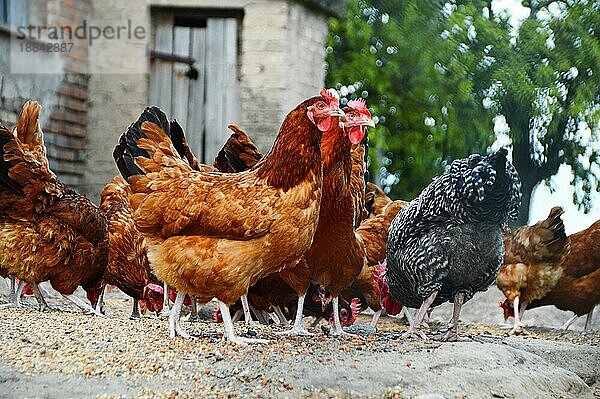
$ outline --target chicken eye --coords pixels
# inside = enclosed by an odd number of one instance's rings
[[[323,109],[325,108],[325,104],[323,102],[319,102],[318,104],[317,102],[317,108],[322,110]]]
[[[348,115],[349,119],[355,119],[356,115],[355,117],[355,114],[350,114]]]

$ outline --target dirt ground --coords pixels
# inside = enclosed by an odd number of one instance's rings
[[[222,325],[208,321],[182,323],[197,338],[191,341],[167,338],[167,320],[148,314],[141,320],[129,320],[132,301],[117,291],[107,294],[107,317],[97,317],[80,313],[59,298],[51,298],[50,304],[63,310],[44,313],[35,310],[33,297],[25,299],[32,309],[0,309],[0,398],[113,398],[280,397],[301,398],[305,397],[492,398],[600,398],[600,333],[582,334],[584,320],[578,320],[569,332],[557,330],[571,315],[549,307],[528,311],[524,319],[529,325],[529,336],[505,338],[500,303],[502,295],[494,286],[478,295],[464,307],[462,318],[464,330],[475,342],[442,344],[435,342],[408,341],[400,338],[407,325],[393,318],[382,317],[376,333],[362,336],[335,338],[327,336],[321,327],[313,328],[314,336],[298,338],[284,337],[275,334],[282,329],[275,326],[246,327],[243,323],[236,323],[237,333],[269,339],[270,344],[245,347],[222,343]],[[434,331],[450,318],[451,306],[445,305],[434,310],[430,326]],[[0,281],[0,301],[5,301],[6,288]],[[358,324],[368,324],[370,315],[361,315]],[[597,332],[600,323],[597,319],[593,325]],[[210,303],[205,314],[211,314]]]

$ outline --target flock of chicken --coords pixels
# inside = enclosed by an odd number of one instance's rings
[[[474,155],[455,161],[411,202],[391,201],[378,186],[365,182],[366,128],[374,125],[364,100],[351,100],[341,109],[336,91],[323,89],[319,95],[303,101],[286,116],[271,150],[263,156],[244,132],[236,126],[212,166],[200,163],[189,148],[182,127],[157,107],[148,107],[120,138],[113,155],[120,173],[102,191],[100,208],[63,184],[49,168],[39,122],[40,104],[27,101],[13,130],[0,126],[0,276],[13,278],[12,305],[18,305],[22,290],[27,283],[43,311],[49,308],[37,284],[48,280],[54,289],[84,308],[96,313],[102,310],[105,285],[112,284],[134,299],[133,317],[140,317],[140,308],[159,312],[175,302],[169,312],[169,336],[190,337],[180,324],[182,305],[219,301],[215,318],[223,321],[226,340],[234,342],[263,342],[234,334],[233,321],[243,314],[247,323],[253,323],[251,309],[260,321],[268,323],[271,318],[286,326],[294,318],[289,334],[310,334],[303,323],[304,314],[331,320],[331,335],[346,334],[342,326],[352,324],[361,310],[372,308],[374,328],[383,309],[389,314],[405,312],[412,322],[405,336],[427,337],[419,328],[431,308],[447,301],[454,302],[455,311],[448,328],[435,338],[446,341],[463,340],[457,329],[461,306],[479,291],[486,290],[495,280],[506,297],[505,316],[515,314],[514,334],[523,332],[521,320],[525,308],[552,304],[580,315],[589,313],[600,300],[600,222],[570,238],[565,235],[559,208],[553,210],[548,220],[510,232],[506,228],[508,220],[515,217],[521,198],[519,177],[503,149],[487,156]],[[79,285],[86,291],[89,305],[72,294]],[[419,308],[413,321],[405,306]]]

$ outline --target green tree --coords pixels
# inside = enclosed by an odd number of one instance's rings
[[[532,192],[539,183],[547,181],[556,174],[561,164],[570,164],[574,173],[573,183],[576,188],[574,202],[587,211],[591,208],[590,193],[598,190],[600,143],[599,127],[600,105],[600,3],[589,1],[533,1],[522,3],[531,9],[530,16],[521,25],[513,42],[493,49],[492,53],[497,63],[492,79],[499,84],[495,97],[498,101],[498,110],[506,117],[513,145],[513,161],[521,177],[523,186],[523,199],[517,224],[527,224]]]
[[[493,111],[482,103],[487,87],[481,75],[490,75],[489,66],[482,62],[488,51],[487,44],[498,40],[498,26],[490,26],[483,12],[484,2],[445,6],[441,1],[421,1],[349,0],[345,19],[331,21],[327,60],[328,64],[327,84],[341,88],[348,98],[364,97],[380,123],[370,134],[370,174],[395,197],[412,199],[452,160],[476,152],[485,152],[494,139],[493,128]]]
[[[364,96],[380,122],[371,134],[370,171],[396,197],[411,199],[453,159],[475,152],[486,152],[495,139],[493,132],[494,118],[503,115],[510,129],[509,134],[513,147],[513,160],[523,180],[523,202],[518,223],[527,223],[531,194],[536,185],[554,176],[562,162],[571,165],[575,173],[576,196],[573,200],[587,210],[591,206],[589,192],[598,189],[598,146],[589,148],[588,141],[598,142],[598,127],[600,75],[599,24],[600,12],[598,3],[583,1],[523,3],[534,10],[513,36],[507,18],[490,15],[490,1],[422,1],[350,0],[345,20],[332,20],[328,48],[328,84],[342,88],[349,98]]]

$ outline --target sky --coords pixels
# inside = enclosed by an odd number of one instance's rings
[[[574,187],[571,185],[572,173],[570,166],[562,165],[557,174],[552,179],[552,184],[555,188],[554,193],[543,183],[538,186],[533,193],[530,208],[530,224],[534,223],[547,217],[552,206],[562,206],[566,212],[563,216],[566,233],[571,234],[582,230],[588,227],[595,221],[600,219],[600,193],[595,193],[592,196],[593,207],[590,213],[586,214],[579,210],[572,200]],[[504,12],[510,15],[511,24],[514,26],[529,15],[529,9],[521,5],[521,1],[517,0],[494,0],[491,7],[496,15]]]

